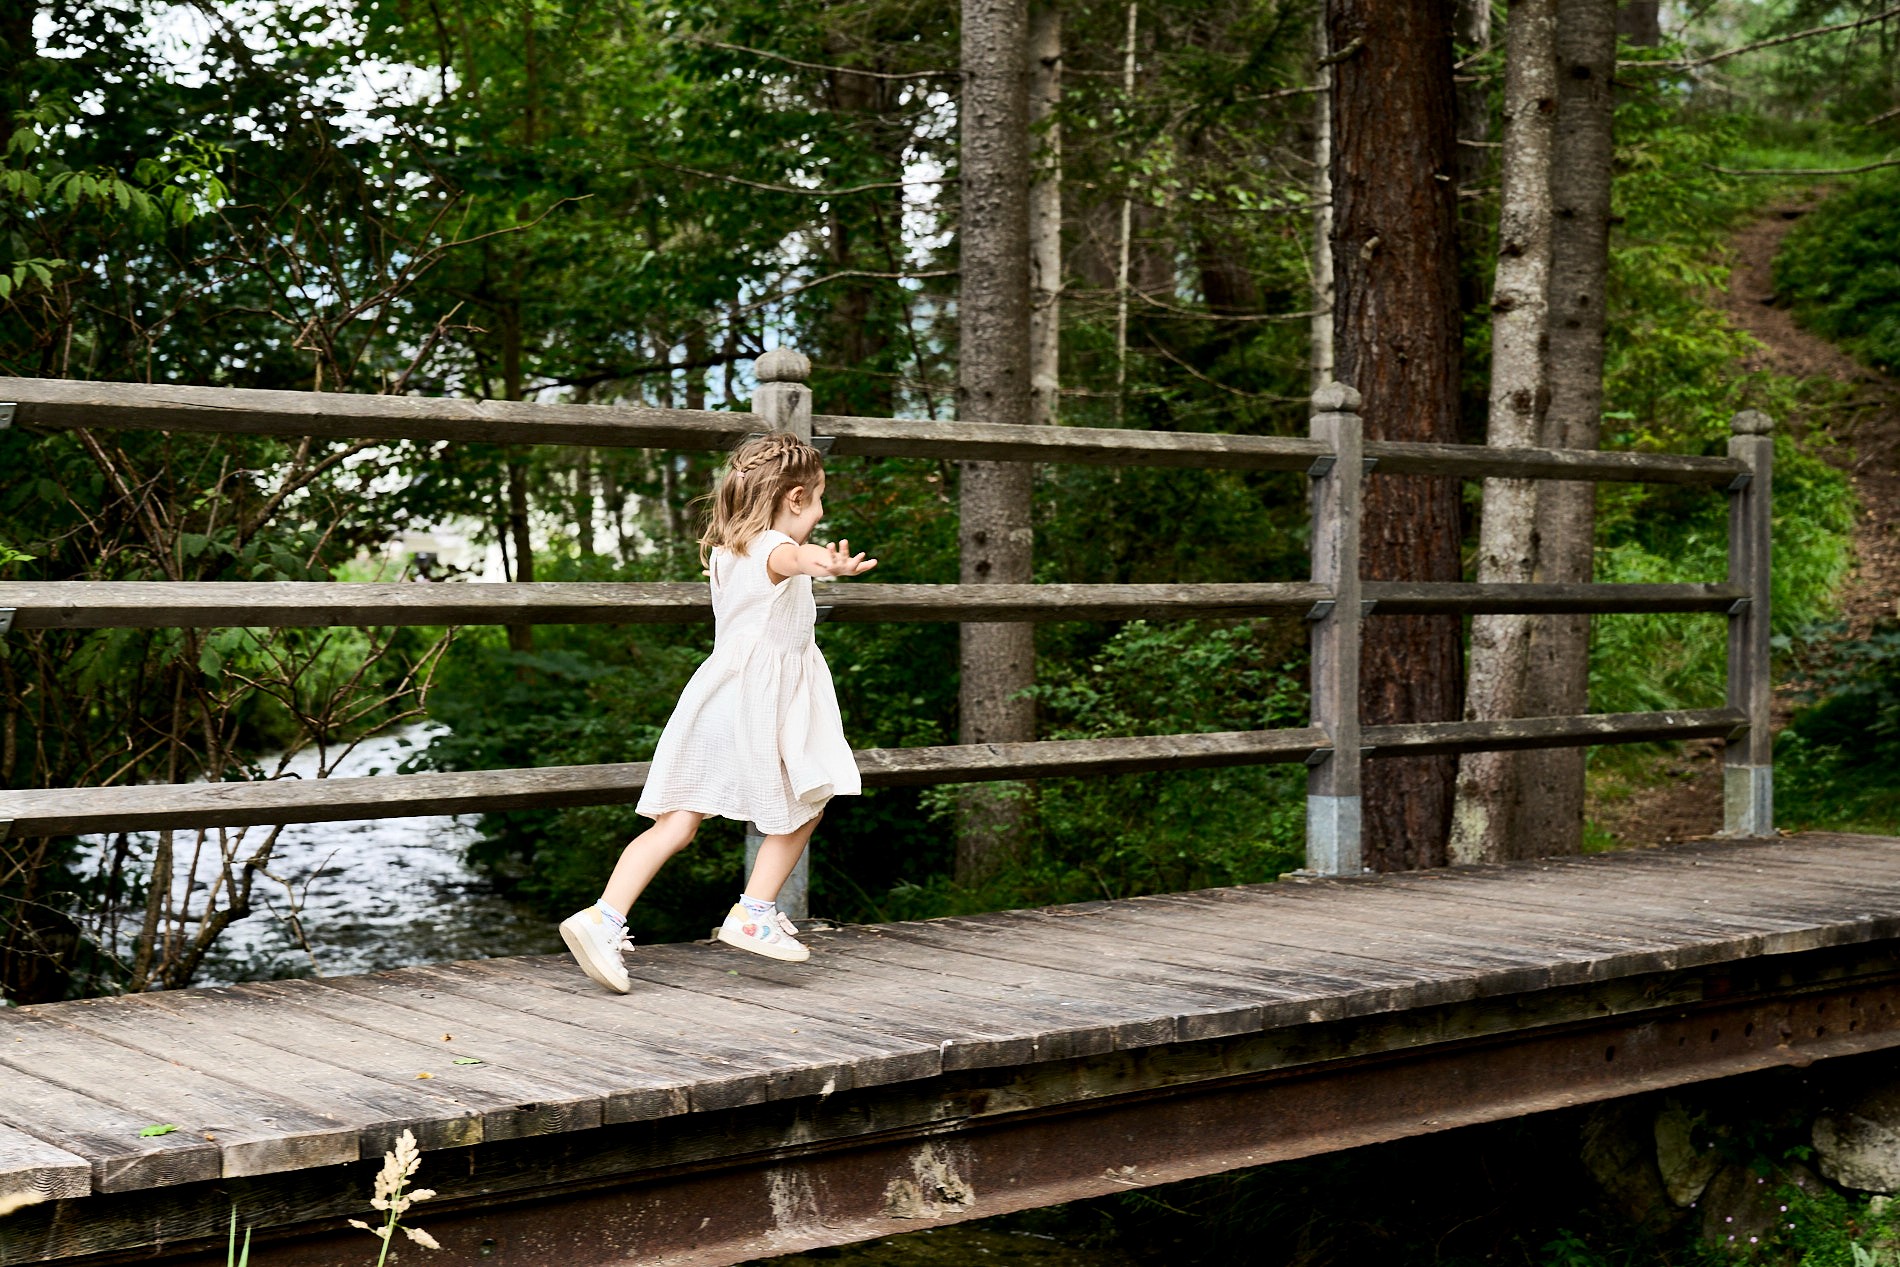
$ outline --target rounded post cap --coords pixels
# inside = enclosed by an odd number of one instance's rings
[[[1323,384],[1314,391],[1311,398],[1312,405],[1315,412],[1342,412],[1357,413],[1361,404],[1361,395],[1354,387],[1335,381],[1330,381]]]
[[[811,363],[808,357],[792,348],[780,347],[769,351],[757,358],[754,364],[754,377],[758,383],[783,382],[805,382],[810,375]]]
[[[1772,432],[1775,423],[1771,416],[1762,411],[1750,409],[1739,412],[1732,417],[1731,428],[1733,434],[1765,436]]]

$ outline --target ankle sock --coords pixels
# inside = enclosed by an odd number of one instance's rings
[[[742,893],[739,902],[746,912],[756,918],[761,919],[776,910],[776,900],[761,900]]]
[[[596,907],[608,921],[612,925],[616,927],[624,927],[627,918],[603,900],[597,900]]]

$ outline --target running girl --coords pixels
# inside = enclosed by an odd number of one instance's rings
[[[562,938],[588,977],[622,994],[632,988],[621,955],[632,943],[625,926],[628,911],[665,862],[692,840],[705,816],[714,815],[752,822],[765,837],[750,877],[717,934],[723,942],[776,959],[801,962],[810,955],[775,902],[832,796],[861,793],[859,773],[845,738],[831,677],[813,636],[816,613],[810,578],[856,576],[877,565],[843,541],[819,546],[807,541],[824,515],[822,454],[787,432],[749,438],[738,448],[714,494],[700,553],[708,568],[716,624],[715,649],[691,679],[661,736],[637,810],[654,824],[627,845],[598,902],[560,923]]]

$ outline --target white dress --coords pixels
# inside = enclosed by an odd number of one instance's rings
[[[688,683],[661,736],[636,812],[649,817],[680,809],[752,822],[764,834],[789,833],[818,815],[830,796],[860,794],[860,776],[844,733],[831,675],[813,637],[816,613],[811,576],[794,575],[774,586],[766,568],[770,552],[793,538],[769,529],[752,540],[743,556],[722,548],[712,552],[710,568],[716,631],[714,650]]]

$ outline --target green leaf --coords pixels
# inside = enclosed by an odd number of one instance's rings
[[[454,1059],[453,1063],[457,1065],[483,1065],[485,1062],[479,1059],[470,1057],[458,1057]]]
[[[142,1138],[163,1136],[177,1131],[179,1127],[174,1124],[154,1124],[141,1129],[138,1134]]]

